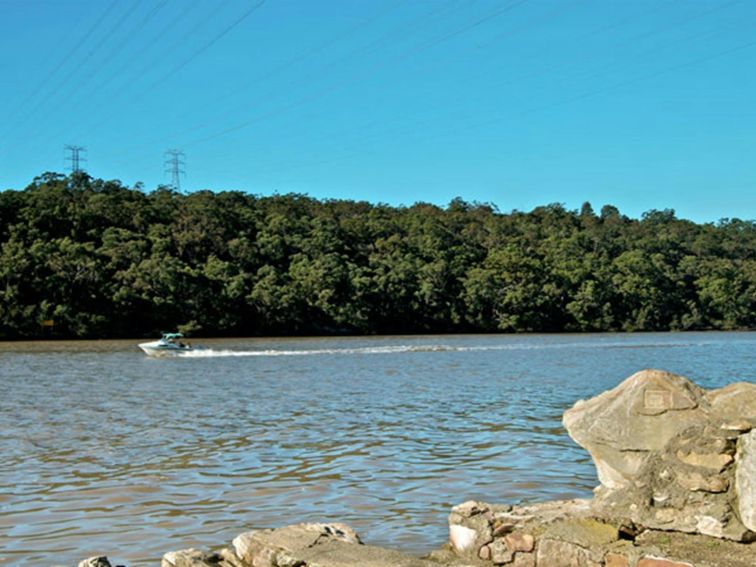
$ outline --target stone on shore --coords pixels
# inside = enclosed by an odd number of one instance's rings
[[[356,566],[373,567],[441,567],[440,563],[411,556],[398,551],[363,544],[355,531],[345,524],[337,523],[303,523],[275,529],[253,530],[241,534],[233,540],[232,547],[217,552],[207,552],[191,549],[167,553],[163,558],[162,567],[352,567]]]
[[[233,546],[237,557],[255,567],[275,567],[278,563],[285,562],[284,558],[295,556],[303,550],[313,548],[328,541],[339,541],[357,545],[361,543],[356,533],[348,526],[338,523],[327,524],[303,523],[276,529],[258,530],[246,532],[236,537],[233,541]]]
[[[78,567],[111,567],[110,563],[106,556],[94,556],[78,562]]]
[[[739,517],[743,524],[750,530],[756,532],[756,429],[741,436],[738,443],[735,483],[735,492],[737,496]]]
[[[229,563],[224,561],[220,554],[191,549],[188,549],[166,553],[163,557],[161,563],[161,567],[237,567],[233,563]]]
[[[753,483],[754,459],[748,432],[756,423],[756,384],[738,383],[709,393],[683,377],[659,370],[647,370],[635,374],[613,389],[586,401],[581,401],[565,412],[563,422],[570,436],[588,451],[596,464],[600,484],[592,505],[597,514],[607,516],[625,515],[634,522],[650,528],[696,533],[746,542],[756,537],[753,529],[756,511]]]

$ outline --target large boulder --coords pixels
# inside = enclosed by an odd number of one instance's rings
[[[707,392],[683,377],[659,370],[646,370],[635,374],[613,389],[586,401],[580,401],[564,413],[563,422],[570,436],[589,452],[594,461],[601,485],[596,490],[592,508],[607,517],[626,517],[647,527],[701,534],[740,541],[750,541],[756,537],[756,491],[754,487],[755,453],[751,430],[756,424],[756,384],[742,383]]]
[[[564,413],[563,422],[570,436],[589,452],[597,468],[597,473],[602,486],[612,490],[622,489],[631,485],[642,473],[644,465],[652,452],[664,450],[669,440],[681,431],[700,421],[705,410],[701,407],[705,397],[705,392],[684,378],[667,372],[652,370],[647,370],[635,374],[618,386],[587,401],[580,401]]]

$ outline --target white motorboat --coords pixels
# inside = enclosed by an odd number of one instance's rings
[[[150,342],[142,343],[138,345],[148,356],[157,357],[175,356],[190,352],[197,350],[190,345],[182,342],[183,335],[180,333],[164,333],[159,340]]]

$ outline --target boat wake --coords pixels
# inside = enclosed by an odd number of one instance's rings
[[[561,349],[608,349],[685,348],[707,346],[707,341],[661,343],[652,341],[644,342],[611,341],[583,341],[552,344],[512,344],[461,346],[442,344],[426,344],[371,346],[348,348],[239,350],[203,348],[176,354],[181,358],[244,357],[277,357],[333,355],[369,355],[415,353],[437,353],[460,352],[544,350]]]
[[[373,347],[343,348],[288,350],[269,349],[263,350],[231,350],[199,349],[179,354],[183,358],[230,357],[256,357],[298,356],[335,355],[389,354],[416,352],[456,351],[464,349],[441,345],[395,345],[397,346]]]

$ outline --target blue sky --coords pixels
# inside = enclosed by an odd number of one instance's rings
[[[173,147],[186,153],[182,190],[243,190],[258,194],[298,192],[321,198],[345,198],[400,204],[424,201],[444,205],[455,197],[493,203],[503,212],[557,202],[576,209],[586,199],[597,209],[610,202],[632,217],[650,209],[674,208],[681,217],[710,222],[725,217],[756,219],[756,0],[226,0],[0,0],[0,188],[22,188],[43,171],[64,171],[64,144],[85,145],[90,175],[151,187],[171,181],[164,171],[164,152]]]

